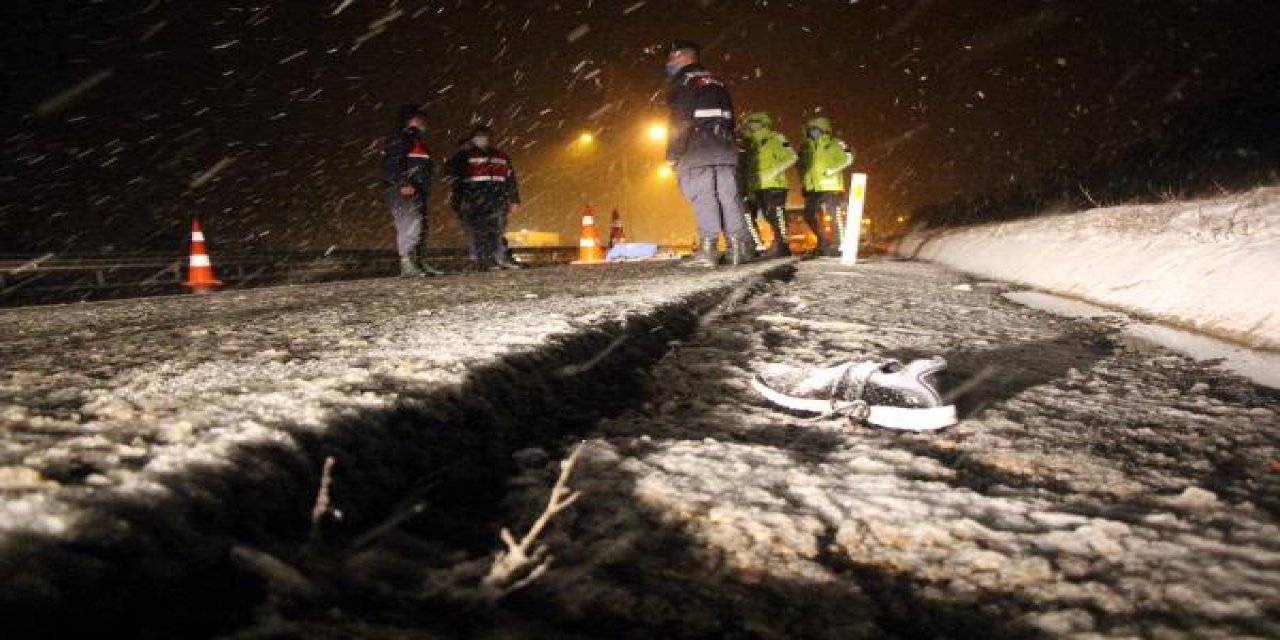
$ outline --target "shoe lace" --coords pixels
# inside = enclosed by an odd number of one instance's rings
[[[851,426],[870,416],[870,404],[863,399],[870,377],[875,373],[898,364],[896,360],[871,357],[866,357],[850,362],[841,374],[833,379],[827,391],[830,399],[830,409],[824,414],[808,419],[815,422],[839,416],[847,418]]]

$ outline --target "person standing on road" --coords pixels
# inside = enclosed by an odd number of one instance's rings
[[[511,157],[493,145],[491,128],[482,125],[474,128],[462,146],[446,163],[447,178],[452,182],[451,204],[469,233],[473,258],[482,270],[494,268],[519,269],[520,265],[511,259],[503,236],[508,217],[520,204],[517,176]]]
[[[427,122],[424,113],[412,105],[406,105],[400,109],[396,123],[384,142],[382,153],[384,188],[384,199],[390,208],[396,233],[396,248],[400,258],[401,276],[420,277],[443,273],[420,261],[427,210],[430,180],[434,171],[434,161],[423,140]]]
[[[746,159],[746,172],[748,188],[756,208],[750,217],[754,218],[756,212],[766,219],[773,229],[773,242],[765,254],[770,257],[789,256],[790,252],[787,242],[785,208],[789,187],[786,171],[798,162],[798,156],[784,135],[772,129],[772,120],[766,112],[756,111],[746,115],[744,140],[747,148]]]
[[[844,183],[843,172],[854,163],[854,153],[844,141],[834,136],[832,123],[827,117],[816,117],[806,124],[804,150],[801,157],[801,169],[804,179],[804,218],[818,239],[818,254],[830,256],[835,255],[839,244],[839,238],[829,238],[824,229],[820,216],[823,211],[834,219],[837,236],[842,232],[843,223],[841,218],[844,208]]]
[[[699,236],[697,253],[686,265],[714,268],[719,262],[717,243],[720,233],[724,234],[729,264],[740,264],[749,260],[752,242],[746,228],[737,175],[738,162],[732,101],[725,85],[700,64],[700,47],[691,41],[677,41],[669,49],[666,70],[668,76],[667,101],[670,111],[670,123],[666,159],[675,169],[680,190],[694,210]]]

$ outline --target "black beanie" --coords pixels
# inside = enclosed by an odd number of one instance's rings
[[[695,55],[699,55],[701,51],[701,48],[699,44],[690,40],[676,40],[669,45],[668,49],[668,53],[685,50],[692,51]]]

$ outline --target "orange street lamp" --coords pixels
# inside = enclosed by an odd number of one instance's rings
[[[595,141],[595,137],[592,133],[588,132],[584,132],[579,135],[578,139],[578,143],[585,146],[591,144]]]
[[[671,178],[674,174],[673,170],[671,166],[666,164],[658,166],[656,173],[657,177],[661,179],[667,179]]]
[[[649,140],[653,142],[661,142],[666,140],[668,135],[668,131],[666,126],[661,124],[656,123],[651,125],[646,129],[646,134]]]

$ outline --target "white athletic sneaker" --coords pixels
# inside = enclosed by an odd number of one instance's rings
[[[896,360],[868,356],[827,368],[805,369],[781,365],[773,365],[753,377],[752,384],[766,399],[785,408],[804,412],[842,415],[886,428],[915,431],[935,430],[955,424],[957,419],[954,405],[944,405],[931,379],[932,375],[944,369],[947,363],[940,357],[915,360],[904,366]]]

